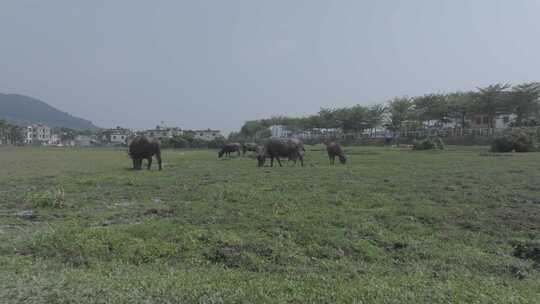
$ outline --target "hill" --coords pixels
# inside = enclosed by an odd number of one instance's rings
[[[52,127],[64,127],[81,130],[88,129],[96,129],[99,128],[90,121],[76,117],[61,111],[51,106],[45,102],[31,97],[15,94],[4,94],[0,93],[0,119],[5,119],[10,123],[23,126],[35,123],[42,123]]]

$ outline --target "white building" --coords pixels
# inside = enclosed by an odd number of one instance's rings
[[[269,128],[271,132],[271,136],[273,137],[282,138],[286,138],[290,136],[291,134],[291,133],[287,128],[286,126],[280,125],[273,125],[269,127]]]
[[[84,147],[90,146],[95,143],[95,141],[93,137],[88,135],[77,135],[74,140],[74,144],[77,146]]]
[[[32,143],[43,144],[49,144],[49,143],[51,139],[51,128],[43,124],[35,124],[27,127],[26,134],[26,138],[25,142],[28,144],[34,144]]]
[[[116,127],[118,128],[104,130],[102,133],[101,137],[99,139],[102,143],[107,144],[120,145],[127,144],[130,137],[133,134],[131,130],[124,128],[120,127]]]
[[[175,136],[178,136],[183,135],[183,130],[177,127],[165,127],[157,126],[156,129],[144,131],[144,135],[148,137],[159,139],[167,138],[171,138]]]
[[[214,130],[208,129],[206,130],[196,130],[192,131],[194,135],[194,138],[203,140],[207,141],[211,141],[222,137],[220,130]]]
[[[115,132],[110,135],[110,143],[115,144],[127,144],[128,138],[128,134],[116,132]]]
[[[493,125],[495,129],[504,129],[510,127],[511,123],[516,119],[516,114],[503,114],[498,116],[494,118]],[[485,129],[490,127],[489,118],[487,115],[478,114],[473,116],[471,120],[471,127],[474,129]]]
[[[61,142],[61,138],[59,134],[51,134],[49,142],[49,145],[59,145]]]

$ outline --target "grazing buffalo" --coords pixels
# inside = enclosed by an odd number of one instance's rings
[[[142,163],[143,159],[148,159],[148,164],[147,169],[151,170],[152,158],[155,155],[158,162],[158,166],[159,170],[162,170],[161,150],[159,141],[157,140],[150,139],[145,136],[136,136],[129,145],[128,155],[132,158],[133,164],[133,169],[138,170],[142,170]]]
[[[239,157],[240,155],[240,151],[242,147],[243,146],[239,143],[226,143],[218,153],[218,157],[221,158],[224,154],[228,156],[230,156],[230,153],[237,152]]]
[[[261,167],[264,165],[267,157],[270,157],[272,168],[274,159],[277,159],[278,163],[281,168],[282,165],[279,157],[285,157],[296,162],[298,159],[303,167],[303,159],[305,150],[302,142],[296,139],[271,139],[265,144],[263,148],[258,149],[257,154],[258,166]]]
[[[341,147],[338,143],[332,142],[326,145],[329,158],[332,165],[335,163],[335,159],[336,155],[341,163],[341,164],[345,164],[347,159]]]
[[[246,152],[250,151],[253,152],[257,152],[257,147],[259,146],[255,143],[246,143],[242,145],[243,156],[244,155],[245,157]]]

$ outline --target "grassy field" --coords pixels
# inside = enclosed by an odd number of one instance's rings
[[[218,160],[216,151],[192,151],[172,150],[164,152],[164,171],[132,172],[125,150],[86,149],[0,148],[0,303],[540,303],[540,153],[502,155],[488,153],[486,148],[454,148],[441,152],[416,152],[387,148],[347,148],[348,165],[331,167],[321,147],[312,147],[307,153],[305,167],[257,168],[254,158],[244,157]]]

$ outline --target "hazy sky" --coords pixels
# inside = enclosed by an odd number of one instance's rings
[[[304,0],[182,1],[110,0],[1,0],[0,5],[0,92],[27,94],[44,100],[64,111],[86,118],[103,127],[124,126],[134,128],[150,128],[161,122],[185,128],[217,128],[227,131],[239,129],[244,121],[276,115],[302,115],[316,113],[319,108],[380,102],[395,96],[454,90],[465,90],[492,83],[540,80],[540,0]]]

